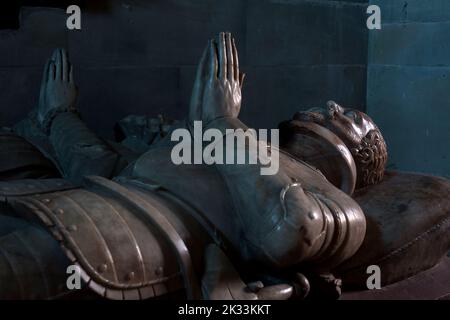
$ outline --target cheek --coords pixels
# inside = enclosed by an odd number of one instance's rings
[[[371,121],[363,120],[361,124],[358,125],[361,131],[362,137],[366,136],[369,132],[375,129],[376,129],[374,124]]]
[[[331,125],[335,128],[341,132],[345,134],[350,132],[355,131],[355,129],[354,125],[351,120],[344,116],[340,115],[336,115],[336,118],[330,121]]]
[[[330,125],[329,129],[339,136],[346,143],[350,142],[352,144],[358,144],[362,137],[361,128],[358,128],[357,125],[348,119],[337,119],[330,121]]]

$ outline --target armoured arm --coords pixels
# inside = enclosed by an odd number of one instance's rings
[[[91,175],[96,175],[106,177],[113,177],[127,164],[120,156],[108,143],[97,137],[77,115],[70,112],[66,112],[58,115],[52,122],[50,133],[50,140],[61,168],[63,172],[64,176],[75,182],[80,182],[84,176]]]
[[[202,59],[196,81],[205,85],[194,87],[193,100],[199,103],[191,103],[191,121],[202,120],[205,130],[212,128],[219,130],[219,137],[211,145],[222,145],[224,151],[222,162],[214,164],[226,183],[234,205],[233,219],[240,221],[243,245],[239,248],[242,255],[251,261],[262,262],[275,267],[288,267],[303,262],[319,261],[329,268],[352,256],[361,245],[365,232],[365,220],[362,210],[351,198],[331,185],[324,176],[312,168],[291,158],[274,147],[267,153],[268,146],[251,134],[244,135],[248,142],[241,144],[232,143],[237,128],[242,134],[247,128],[238,118],[241,102],[241,79],[237,63],[237,52],[230,35],[221,34],[218,44],[210,42],[208,53]],[[258,161],[254,164],[238,164],[235,155],[241,153]],[[264,164],[270,164],[275,169],[265,175],[263,174]],[[233,151],[232,161],[227,161],[227,155]],[[201,112],[195,112],[196,105],[201,105]],[[199,87],[203,89],[203,93],[198,95]],[[201,97],[200,101],[195,97]]]
[[[73,69],[68,59],[67,54],[63,49],[57,49],[46,65],[42,82],[39,103],[35,117],[36,122],[46,136],[54,159],[63,175],[75,183],[80,183],[85,175],[93,175],[109,177],[113,176],[127,164],[110,145],[98,137],[85,125],[76,112],[75,103],[77,91],[73,78]]]
[[[248,143],[244,146],[238,144],[230,145],[228,137],[234,137],[228,129],[248,129],[239,120],[226,118],[213,121],[210,126],[223,132],[223,139],[217,143],[223,143],[224,155],[223,163],[215,165],[225,182],[232,197],[236,216],[232,218],[240,220],[243,230],[242,234],[249,260],[263,261],[269,265],[279,267],[288,267],[303,262],[316,262],[320,265],[330,267],[335,266],[352,256],[362,243],[365,233],[365,220],[364,215],[358,204],[347,195],[330,184],[320,172],[280,151],[274,146],[270,147],[252,135],[247,135]],[[240,153],[259,160],[256,164],[243,164],[226,162],[227,155],[231,150],[236,156]],[[267,162],[272,168],[268,174],[263,174],[263,168],[268,169]],[[264,154],[268,147],[271,153]]]

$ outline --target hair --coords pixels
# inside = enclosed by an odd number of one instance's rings
[[[357,173],[357,188],[361,188],[370,185],[376,184],[382,181],[387,161],[387,147],[384,139],[379,129],[375,129],[368,132],[359,145],[350,150],[356,163]]]

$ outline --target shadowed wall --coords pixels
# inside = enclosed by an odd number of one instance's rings
[[[389,167],[401,170],[423,172],[450,177],[450,0],[411,0],[403,1],[379,0],[370,2],[380,6],[382,13],[382,29],[378,31],[370,31],[369,37],[368,83],[367,90],[367,111],[379,126],[388,144],[389,158]]]
[[[299,0],[127,0],[104,0],[96,2],[78,1],[82,8],[82,31],[68,31],[65,26],[67,16],[63,10],[64,2],[58,2],[58,8],[50,8],[57,3],[43,0],[36,2],[23,0],[21,11],[17,6],[17,16],[2,17],[0,28],[0,125],[11,125],[21,118],[36,104],[43,65],[55,47],[64,47],[68,49],[76,69],[75,76],[80,89],[79,105],[88,124],[103,136],[111,137],[114,123],[130,113],[181,118],[186,114],[196,65],[207,39],[222,30],[235,33],[239,48],[242,68],[247,74],[244,90],[242,117],[250,126],[272,128],[298,110],[314,106],[322,106],[331,98],[346,106],[353,106],[367,111],[379,125],[387,141],[390,155],[389,168],[426,172],[450,177],[450,68],[450,2],[446,0],[370,1],[382,8],[382,30],[367,31],[366,26],[367,1]],[[29,7],[32,3],[48,7]]]
[[[84,117],[91,127],[104,136],[112,137],[112,127],[116,121],[129,114],[165,115],[179,119],[186,115],[196,66],[207,40],[221,31],[232,31],[236,37],[243,71],[247,73],[242,112],[242,119],[253,127],[275,128],[281,120],[289,119],[298,109],[324,105],[327,100],[333,99],[345,105],[365,108],[367,48],[366,1],[298,0],[139,0],[117,1],[102,1],[103,6],[94,10],[84,1],[82,5],[82,31],[70,31],[65,28],[67,15],[63,9],[44,7],[23,7],[20,11],[20,27],[16,30],[0,29],[0,125],[11,125],[22,117],[37,103],[41,73],[46,60],[56,46],[67,48],[75,68],[75,77],[80,89],[79,105]]]

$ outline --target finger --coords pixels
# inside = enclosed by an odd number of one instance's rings
[[[54,80],[55,79],[62,79],[62,56],[60,48],[59,50],[58,48],[56,56],[56,60],[54,60],[55,64],[55,72],[56,72]]]
[[[59,49],[58,48],[54,50],[52,54],[51,59],[53,61],[57,61],[59,52]]]
[[[43,75],[41,84],[43,84],[47,82],[48,81],[49,71],[50,64],[51,60],[49,59],[48,59],[45,65]]]
[[[204,84],[205,73],[207,73],[209,68],[209,59],[208,61],[210,48],[210,44],[209,41],[204,50],[197,69],[196,78],[193,89],[192,93],[190,106],[189,113],[189,119],[193,120],[196,119],[201,119],[202,99]]]
[[[61,49],[62,65],[62,80],[65,81],[69,81],[70,65],[70,63],[68,59],[68,55],[66,50],[65,49]]]
[[[209,55],[208,54],[209,60],[209,68],[208,73],[209,79],[210,81],[215,80],[217,79],[218,75],[218,49],[215,40],[211,40],[210,42]]]
[[[207,68],[208,62],[207,58],[209,50],[209,41],[203,52],[198,66],[197,69],[196,77],[196,81],[202,81],[203,79]]]
[[[56,63],[58,60],[59,54],[59,50],[58,48],[54,50],[51,57],[51,62],[49,66],[49,75],[48,80],[55,80],[55,73]]]
[[[73,67],[74,66],[70,65],[69,77],[69,81],[70,83],[74,83],[73,71]]]
[[[237,48],[236,47],[235,40],[236,39],[232,38],[233,50],[234,72],[235,78],[236,81],[240,81],[240,80],[239,61]],[[240,84],[242,83],[240,82],[239,82]]]
[[[231,81],[235,79],[234,72],[233,50],[232,47],[231,33],[226,33],[225,37],[226,43],[227,64],[227,78],[230,82]]]
[[[226,48],[225,33],[221,32],[219,35],[218,49],[219,59],[219,79],[224,80],[227,78],[227,63]]]
[[[51,81],[55,80],[56,69],[55,62],[52,60],[49,65],[48,72],[48,79],[46,80]]]
[[[239,76],[239,84],[241,88],[242,89],[244,81],[246,74],[244,73],[240,73]]]

